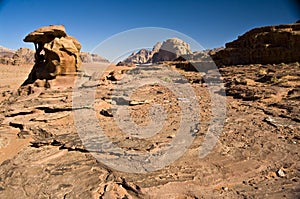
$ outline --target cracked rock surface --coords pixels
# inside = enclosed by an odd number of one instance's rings
[[[99,81],[87,76],[75,92],[92,89],[95,91],[94,104],[73,104],[74,91],[73,87],[64,86],[47,88],[28,85],[18,92],[8,88],[1,88],[2,95],[0,109],[0,151],[1,155],[0,176],[0,198],[264,198],[299,198],[300,165],[299,146],[300,142],[299,103],[299,63],[292,64],[231,66],[220,69],[225,86],[226,95],[226,118],[224,126],[215,146],[205,157],[199,159],[199,153],[211,120],[211,100],[208,89],[203,77],[213,75],[215,71],[207,71],[201,74],[193,71],[185,71],[166,65],[130,67],[111,67],[104,71]],[[166,147],[178,136],[177,132],[181,125],[181,109],[179,104],[185,104],[194,99],[198,101],[199,123],[191,129],[193,140],[182,156],[159,170],[141,173],[119,171],[96,159],[88,150],[77,131],[74,114],[81,113],[83,117],[89,117],[83,114],[93,111],[100,127],[111,142],[129,154],[155,154]],[[149,137],[143,138],[125,132],[116,120],[116,109],[125,106],[129,109],[131,119],[136,125],[145,129],[151,122],[151,114],[163,113],[150,111],[153,104],[160,104],[165,111],[165,122],[159,132]],[[123,95],[128,87],[121,87],[136,74],[145,79],[155,76],[162,82],[178,85],[188,84],[194,91],[195,95],[190,98],[177,97],[170,89],[157,83],[148,84],[134,89],[131,95]],[[102,154],[107,158],[115,159],[120,158],[120,154]],[[176,71],[184,78],[171,76],[169,70]],[[113,73],[117,78],[110,78]]]

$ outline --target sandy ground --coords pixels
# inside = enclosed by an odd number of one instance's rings
[[[20,66],[10,65],[1,65],[0,63],[0,70],[1,74],[0,83],[0,88],[8,88],[12,90],[14,90],[18,88],[24,81],[27,77],[32,68],[32,65],[24,65]]]
[[[199,153],[208,128],[211,116],[210,107],[210,100],[206,84],[202,82],[200,73],[181,71],[195,91],[195,96],[199,103],[198,110],[200,114],[201,123],[193,129],[195,139],[180,158],[159,170],[140,174],[115,170],[104,165],[90,154],[82,144],[74,125],[75,112],[72,108],[72,90],[63,78],[55,83],[62,83],[61,88],[46,89],[34,87],[34,93],[27,95],[13,95],[17,88],[26,79],[31,67],[0,66],[1,79],[0,154],[0,198],[92,198],[163,198],[185,198],[189,199],[204,198],[298,198],[300,193],[299,150],[299,64],[290,65],[266,65],[232,66],[221,70],[227,89],[227,108],[226,119],[222,133],[212,151],[203,158],[199,158]],[[178,103],[187,99],[178,98],[167,89],[155,84],[141,87],[134,92],[130,99],[130,116],[135,123],[143,128],[149,124],[149,110],[152,104],[160,104],[167,110],[168,116],[161,132],[149,138],[142,139],[123,133],[110,112],[113,107],[112,94],[116,85],[116,80],[120,80],[125,71],[133,68],[121,67],[93,66],[89,67],[91,81],[82,84],[83,88],[96,88],[96,99],[93,109],[104,133],[114,144],[130,153],[154,153],[164,148],[176,136],[180,121]],[[89,122],[88,109],[75,110],[80,113],[87,129]],[[142,75],[146,77],[150,69],[154,78],[159,71],[148,66]],[[167,73],[159,78],[166,82],[172,82]],[[257,75],[261,70],[272,71],[265,76]],[[121,95],[122,90],[116,88],[114,96]],[[114,159],[120,156],[112,153],[108,157]],[[103,77],[101,81],[92,80],[100,77],[96,75]]]
[[[31,70],[32,65],[24,65],[20,66],[10,65],[0,65],[0,91],[2,95],[0,99],[5,97],[3,93],[10,92],[16,92],[16,91],[24,81],[27,77]],[[7,130],[7,129],[0,126],[0,135],[1,133],[0,142],[0,162],[3,162],[4,160],[12,158],[23,148],[28,145],[32,138],[22,139],[18,139],[17,135],[18,131],[17,129],[11,129]]]

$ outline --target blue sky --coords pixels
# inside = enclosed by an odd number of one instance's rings
[[[296,21],[300,18],[299,11],[293,1],[287,0],[254,0],[250,1],[236,0],[208,0],[204,1],[200,0],[184,0],[180,1],[176,0],[171,1],[161,0],[144,1],[138,0],[107,0],[103,1],[53,0],[49,1],[35,0],[0,0],[0,45],[13,49],[21,47],[32,47],[34,45],[25,43],[22,40],[28,33],[42,26],[53,24],[64,24],[68,34],[74,36],[81,42],[83,51],[90,51],[101,42],[115,34],[134,28],[149,27],[157,27],[166,28],[178,31],[194,39],[205,48],[212,48],[222,46],[227,42],[234,40],[240,35],[253,28],[268,25],[291,23]]]

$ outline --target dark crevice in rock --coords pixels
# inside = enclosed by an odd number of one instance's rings
[[[61,150],[65,149],[69,151],[76,151],[84,153],[89,153],[90,151],[83,148],[71,147],[67,147],[64,145],[62,145],[58,148]]]
[[[54,108],[48,107],[37,107],[38,110],[42,110],[46,113],[53,113],[67,111],[72,111],[73,109],[72,107],[60,108],[56,108],[52,107]]]
[[[76,151],[84,153],[89,153],[90,151],[86,149],[72,146],[68,146],[65,144],[55,139],[48,140],[46,139],[44,140],[39,140],[31,142],[31,147],[38,148],[46,146],[54,146],[59,147],[59,150],[61,150]]]
[[[280,114],[279,117],[290,119],[295,122],[300,122],[300,119],[292,117],[286,115]]]
[[[16,128],[19,128],[20,130],[24,130],[24,125],[19,123],[11,122],[10,121],[9,126]]]
[[[122,183],[119,184],[124,187],[129,193],[134,195],[137,196],[141,196],[141,191],[139,186],[137,185],[131,185],[126,182],[125,178],[122,178]]]
[[[60,142],[54,139],[53,140],[49,141],[51,140],[39,140],[31,142],[31,145],[30,146],[35,148],[39,148],[43,146],[60,146],[64,145]]]
[[[13,117],[23,115],[28,115],[34,113],[34,111],[24,111],[22,112],[14,113],[6,115],[6,117]]]
[[[44,111],[46,113],[54,113],[67,111],[71,111],[85,109],[91,109],[91,107],[87,107],[85,106],[83,107],[66,107],[62,108],[58,107],[37,107],[36,109]]]

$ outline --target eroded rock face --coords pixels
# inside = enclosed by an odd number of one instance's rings
[[[0,46],[0,64],[11,65],[31,64],[35,63],[34,62],[34,51],[30,49],[26,48],[19,48],[17,51],[13,50],[3,47]]]
[[[157,42],[154,46],[151,51],[146,49],[141,49],[140,51],[132,53],[130,56],[123,61],[118,63],[118,65],[128,65],[137,64],[154,63],[162,61],[172,61],[178,58],[183,55],[186,56],[190,56],[194,55],[190,48],[189,44],[188,44],[181,40],[177,38],[172,38],[165,41],[161,44],[160,42]]]
[[[136,52],[134,52],[128,57],[123,61],[118,63],[120,64],[118,65],[126,65],[139,64],[150,63],[152,62],[152,58],[154,54],[158,52],[161,47],[162,44],[159,42],[157,42],[152,49],[153,50],[141,49],[140,51]]]
[[[294,52],[300,52],[300,23],[296,23],[294,24],[290,24],[273,26],[269,26],[257,28],[251,30],[238,38],[237,40],[227,43],[225,49],[220,51],[213,56],[214,60],[224,65],[251,64],[268,64],[289,63],[293,62],[300,61],[300,54]]]
[[[82,52],[81,51],[80,56],[82,63],[95,63],[104,62],[108,63],[110,62],[106,59],[97,54],[95,54],[87,52]]]
[[[172,38],[163,42],[163,43],[158,52],[153,55],[152,62],[166,61],[170,61],[175,59],[182,55],[192,54],[189,44],[188,44],[181,40],[177,38]]]
[[[33,42],[35,46],[36,51],[35,56],[35,64],[27,80],[22,84],[24,85],[29,84],[34,82],[38,79],[47,79],[45,80],[55,79],[59,75],[65,75],[74,74],[79,68],[81,64],[80,56],[79,55],[81,47],[80,43],[72,36],[67,35],[65,29],[63,25],[50,25],[52,26],[43,27],[36,30],[27,35],[24,40],[26,42]]]

